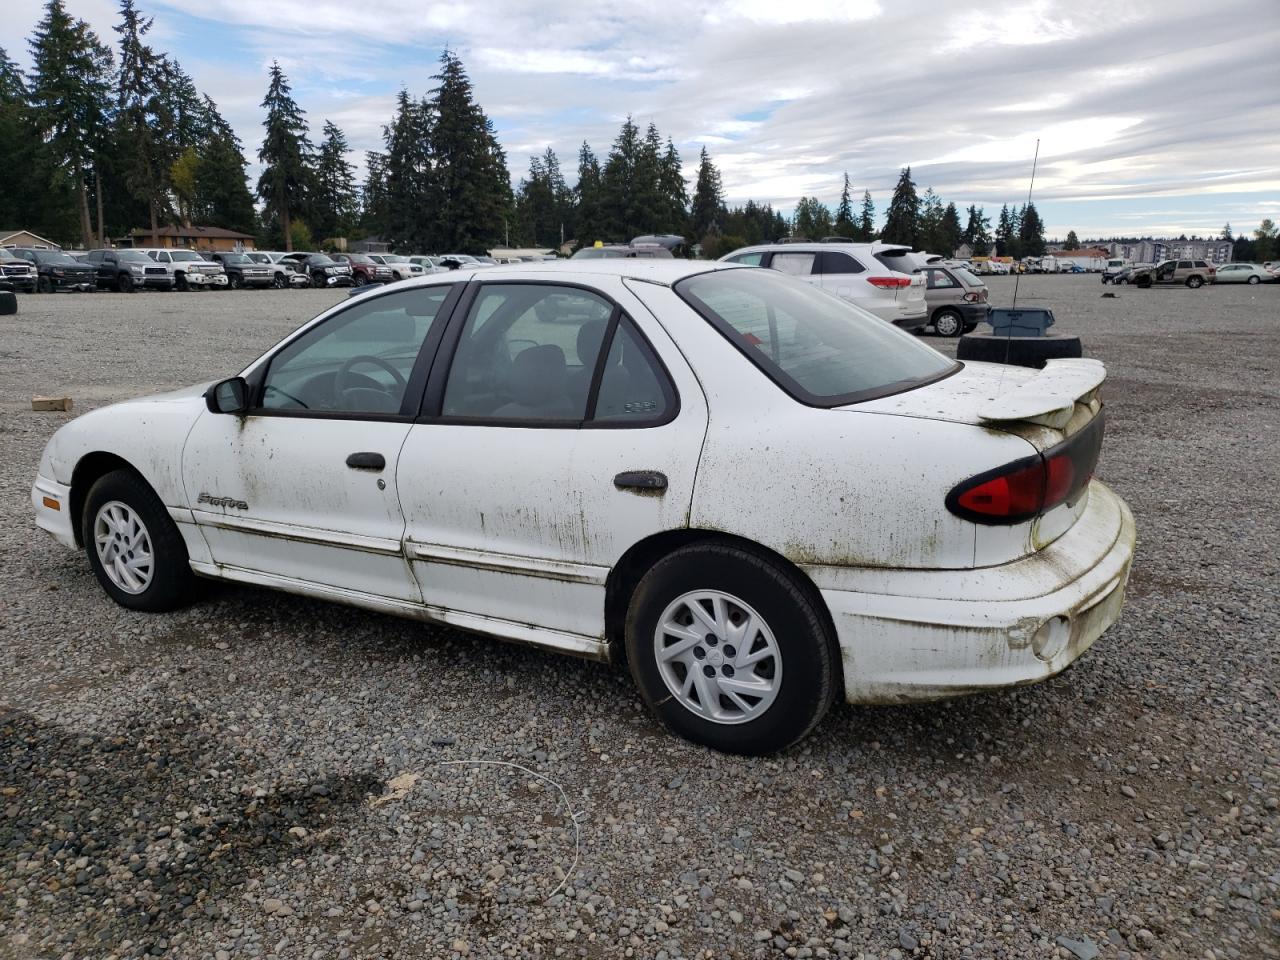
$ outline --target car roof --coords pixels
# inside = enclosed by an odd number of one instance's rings
[[[406,283],[413,285],[431,285],[443,282],[455,282],[459,279],[481,279],[486,283],[504,280],[553,280],[570,278],[617,277],[670,285],[688,276],[722,270],[752,269],[735,264],[681,259],[614,258],[600,259],[523,262],[516,264],[501,264],[473,272],[465,267],[447,274],[438,274],[402,282],[395,287],[400,288]]]

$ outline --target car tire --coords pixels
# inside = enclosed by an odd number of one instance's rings
[[[631,673],[648,708],[673,732],[691,741],[728,753],[759,756],[784,749],[806,736],[829,710],[839,687],[839,651],[821,610],[799,576],[762,554],[731,544],[694,544],[677,549],[656,563],[642,578],[629,602],[624,639]],[[682,639],[659,627],[684,622],[709,631],[705,640]],[[668,650],[683,643],[688,656],[659,659],[659,647]],[[693,614],[694,603],[706,619],[720,622],[715,628]],[[759,684],[760,696],[734,685]]]
[[[357,273],[353,279],[354,286],[359,287],[366,286],[367,280],[364,274]]]
[[[273,287],[276,289],[285,289],[289,284],[288,279],[281,273],[275,273],[273,277]]]
[[[135,292],[135,285],[132,276],[127,273],[118,277],[117,282],[117,288],[118,292],[131,293]]]
[[[228,284],[231,290],[239,290],[243,288],[243,284],[239,275],[233,274],[228,277]]]
[[[1251,285],[1255,285],[1261,282],[1259,277],[1256,275],[1252,275],[1248,278],[1247,283]]]
[[[184,273],[180,273],[176,275],[175,284],[175,290],[185,292],[191,289]]]
[[[1197,289],[1205,283],[1202,278],[1198,276],[1192,276],[1187,278],[1186,283],[1185,281],[1187,287],[1193,289]]]
[[[45,294],[52,294],[54,291],[52,280],[47,276],[42,276],[38,278],[37,286],[38,292]]]
[[[964,320],[960,313],[953,308],[943,308],[933,315],[933,324],[935,331],[939,336],[952,338],[960,336],[964,330]]]
[[[82,540],[92,568],[103,589],[115,602],[129,609],[150,612],[168,611],[185,604],[194,592],[195,578],[190,568],[188,554],[181,535],[160,499],[146,482],[132,470],[120,469],[100,477],[89,490],[81,519]],[[150,556],[149,564],[137,563],[142,556]]]

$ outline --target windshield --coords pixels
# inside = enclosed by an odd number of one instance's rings
[[[307,258],[307,262],[311,265],[316,266],[327,266],[338,265],[337,262],[325,255],[317,254]]]
[[[37,262],[43,264],[66,265],[80,265],[79,261],[67,254],[55,251],[36,251],[34,254]]]
[[[835,406],[895,393],[939,379],[960,368],[957,364],[915,338],[842,299],[806,283],[773,271],[744,268],[720,270],[687,278],[674,285],[677,293],[776,383],[801,402],[817,406]]]
[[[403,263],[408,262],[408,258],[401,255],[383,255],[381,259],[384,264],[395,263]]]
[[[237,264],[252,263],[247,256],[243,254],[222,254],[222,263]]]
[[[183,262],[200,261],[204,258],[192,251],[180,250],[170,252],[171,259],[176,262]]]
[[[152,261],[151,257],[139,250],[121,250],[117,252],[117,259],[120,261]]]

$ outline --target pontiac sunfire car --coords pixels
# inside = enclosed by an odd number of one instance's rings
[[[184,602],[195,575],[250,583],[413,617],[588,657],[626,661],[649,708],[681,736],[727,751],[758,754],[791,745],[814,727],[836,698],[865,703],[927,699],[1041,680],[1069,666],[1118,618],[1134,546],[1134,520],[1124,503],[1092,476],[1103,437],[1100,362],[1054,361],[1043,371],[957,362],[842,299],[775,271],[675,260],[605,259],[467,270],[406,282],[333,306],[231,379],[97,409],[62,427],[46,446],[32,493],[38,524],[69,547],[83,547],[104,590],[124,607],[159,612]]]

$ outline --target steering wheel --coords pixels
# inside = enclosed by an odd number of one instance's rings
[[[362,400],[366,397],[376,405],[385,407],[395,401],[395,395],[389,390],[372,388],[364,386],[347,386],[346,382],[350,377],[351,368],[363,361],[379,367],[390,374],[402,397],[407,387],[407,382],[397,369],[385,360],[371,355],[357,355],[346,360],[334,375],[334,388],[335,399],[344,399],[358,395]]]

